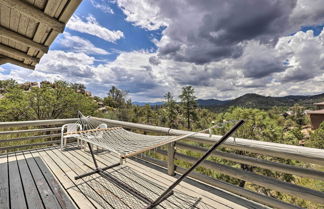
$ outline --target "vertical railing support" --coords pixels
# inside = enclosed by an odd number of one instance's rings
[[[167,145],[168,157],[168,175],[173,176],[175,175],[175,171],[174,158],[176,150],[175,149],[175,142],[172,142]]]

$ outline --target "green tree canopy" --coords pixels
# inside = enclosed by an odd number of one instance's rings
[[[10,120],[21,120],[44,119],[67,118],[76,116],[77,110],[79,110],[85,114],[92,115],[97,108],[97,103],[92,98],[80,93],[77,93],[68,83],[61,81],[57,81],[52,84],[43,84],[40,88],[36,87],[32,88],[28,91],[24,91],[16,86],[8,90],[8,91],[0,101],[0,118],[5,121]]]
[[[116,86],[112,86],[108,93],[108,96],[104,98],[104,104],[111,107],[118,108],[124,107],[126,104],[126,100],[127,92],[124,91],[115,87]]]
[[[10,79],[6,80],[0,80],[0,94],[5,93],[10,89],[16,87],[17,87],[18,83],[14,80],[13,79]]]

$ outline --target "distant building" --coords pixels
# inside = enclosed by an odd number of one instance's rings
[[[22,84],[20,84],[20,88],[26,91],[30,90],[32,88],[39,87],[39,83],[37,82],[26,82]]]
[[[308,111],[307,113],[309,116],[311,121],[312,129],[316,129],[319,128],[320,124],[324,121],[324,102],[319,102],[321,103],[315,103],[313,104],[317,106],[317,110],[312,111]]]
[[[104,103],[101,101],[99,101],[97,102],[99,107],[104,107]],[[95,101],[96,101],[96,100],[95,99]]]
[[[84,94],[87,96],[91,97],[92,95],[90,91],[84,91]]]
[[[318,110],[324,109],[324,102],[319,102],[321,103],[314,103],[315,107],[316,106]]]

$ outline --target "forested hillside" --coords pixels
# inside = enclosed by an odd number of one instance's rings
[[[267,110],[271,109],[275,106],[288,108],[296,104],[303,106],[308,109],[314,108],[313,103],[320,102],[324,101],[324,92],[323,94],[308,96],[294,96],[276,97],[272,97],[268,96],[268,97],[256,94],[246,94],[242,96],[232,100],[227,100],[223,101],[217,100],[198,100],[198,104],[202,107],[204,107],[217,112],[221,112],[232,106],[237,107],[255,108]]]

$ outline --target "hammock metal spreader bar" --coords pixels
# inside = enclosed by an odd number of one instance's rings
[[[147,209],[151,209],[158,205],[170,195],[175,187],[198,166],[203,161],[220,145],[232,135],[244,122],[245,121],[241,120],[234,126],[233,126],[231,130],[230,130],[218,141],[199,159],[198,159],[194,165],[190,168],[178,179],[167,189],[153,202],[147,207],[145,208]]]

